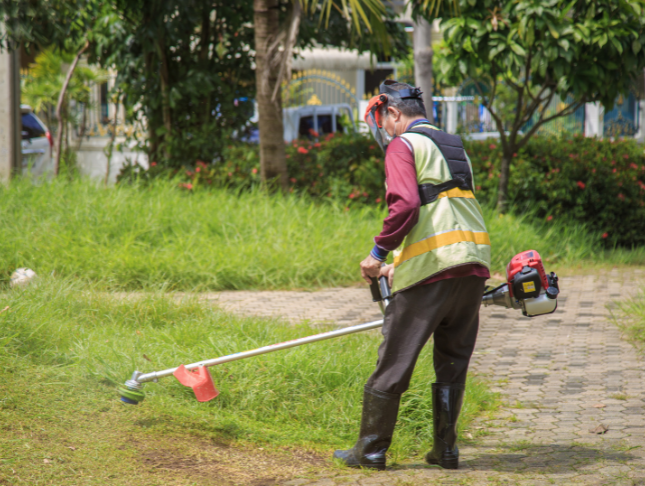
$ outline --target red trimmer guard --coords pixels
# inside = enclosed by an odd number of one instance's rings
[[[211,376],[207,368],[203,366],[200,366],[194,370],[191,371],[186,369],[183,364],[177,368],[173,374],[181,384],[192,388],[198,401],[203,402],[209,401],[218,396],[219,392],[215,387]]]

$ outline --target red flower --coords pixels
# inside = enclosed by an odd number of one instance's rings
[[[477,185],[476,188],[477,191],[481,190],[481,185]]]
[[[612,160],[611,163],[612,166],[616,164],[616,161],[614,160]]]
[[[594,167],[592,170],[592,173],[596,173],[596,169]]]
[[[309,128],[309,133],[314,137],[319,137],[319,133],[312,128],[310,130]]]
[[[546,221],[551,221],[553,218],[552,214],[551,216],[550,214],[546,219],[548,220]]]
[[[153,167],[157,165],[157,162],[153,162],[155,161],[151,162],[150,166]]]
[[[201,167],[197,167],[195,170],[196,172],[200,172],[201,171]]]
[[[198,160],[197,159],[196,164],[203,167],[206,167],[207,164],[204,161]]]
[[[334,139],[334,133],[330,133],[326,135],[325,140],[328,141],[332,139],[333,137]]]
[[[348,197],[351,199],[354,199],[355,198],[355,194],[354,193],[350,193]]]
[[[577,183],[578,187],[582,190],[584,190],[586,186],[582,181],[578,181]]]
[[[602,238],[604,239],[608,237],[608,233],[606,231],[604,234],[603,232]]]
[[[513,158],[517,157],[517,155],[519,154],[515,153],[513,154]]]
[[[257,174],[258,170],[257,168],[253,168],[252,171],[253,174]]]
[[[368,193],[367,192],[363,192],[362,196],[364,197],[368,197]]]
[[[232,177],[232,172],[228,172],[228,177]]]
[[[621,192],[620,194],[619,192],[618,197],[620,200],[624,200],[625,198],[623,194]]]
[[[630,167],[636,170],[638,169],[638,165],[634,163],[632,163],[631,162]]]
[[[494,144],[490,144],[489,147],[489,149],[493,150],[496,149],[496,145]]]
[[[298,150],[299,153],[303,154],[307,154],[308,152],[308,150],[304,147],[299,147]]]
[[[368,148],[370,149],[368,150],[372,150],[376,148],[375,147],[374,145],[370,145]]]
[[[317,148],[320,148],[321,147],[321,143],[319,142],[315,142],[313,146]]]
[[[618,172],[617,171],[617,169],[615,168],[611,171],[614,173]]]
[[[291,157],[288,153],[285,157],[288,159]]]
[[[376,199],[376,203],[380,203],[382,200],[380,197]]]
[[[623,156],[626,160],[627,158],[628,160],[629,156],[628,154],[624,154]]]
[[[291,179],[290,177],[290,181],[293,183],[296,183],[297,181],[297,179],[292,177]]]

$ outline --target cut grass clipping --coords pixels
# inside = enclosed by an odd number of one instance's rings
[[[40,275],[54,274],[98,283],[102,289],[150,289],[197,290],[305,288],[360,284],[359,263],[369,252],[386,212],[369,208],[345,210],[341,205],[316,203],[306,197],[273,195],[255,192],[238,195],[222,190],[188,192],[162,181],[147,187],[120,186],[104,188],[84,180],[68,182],[60,180],[36,186],[20,179],[8,187],[0,186],[0,226],[2,230],[0,241],[0,280],[8,281],[11,272],[20,267],[30,267]],[[645,250],[605,252],[599,249],[598,238],[590,236],[581,225],[558,222],[531,223],[529,217],[501,216],[491,209],[485,209],[485,216],[492,243],[492,270],[501,273],[514,254],[533,248],[541,253],[550,271],[594,263],[645,263]]]
[[[117,401],[116,388],[135,370],[154,371],[320,332],[322,328],[303,325],[294,327],[269,320],[236,317],[190,300],[178,301],[163,295],[153,295],[124,299],[88,290],[80,284],[46,279],[25,289],[8,292],[2,297],[9,309],[0,314],[0,352],[55,369],[70,388],[88,387],[103,395],[103,407]],[[159,419],[145,422],[150,429],[168,433],[186,433],[207,438],[283,446],[295,446],[329,452],[335,448],[352,446],[356,438],[360,421],[362,389],[375,364],[380,334],[373,331],[321,342],[210,368],[215,384],[222,394],[208,403],[197,403],[191,389],[181,385],[172,377],[145,385],[146,400],[133,410],[152,411]],[[419,455],[431,446],[432,419],[430,386],[434,379],[430,346],[426,346],[418,363],[410,390],[404,395],[392,453],[393,460]],[[482,381],[470,377],[461,422],[462,431],[477,414],[497,408],[498,400]]]

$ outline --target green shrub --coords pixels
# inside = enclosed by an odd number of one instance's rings
[[[371,205],[384,204],[385,182],[382,152],[376,143],[362,134],[350,132],[346,134],[339,133],[293,141],[286,146],[286,154],[289,177],[290,192],[306,193],[312,196],[339,201],[347,207],[367,203]],[[145,181],[160,177],[176,178],[179,186],[191,191],[200,186],[227,187],[246,190],[260,185],[260,165],[258,144],[236,143],[226,147],[221,158],[209,163],[200,160],[180,170],[169,170],[156,165],[145,171],[137,167],[127,166],[119,177],[119,181],[134,180]]]
[[[510,176],[510,199],[518,210],[530,210],[539,217],[551,221],[558,219],[575,220],[585,223],[589,229],[605,240],[607,245],[635,246],[645,244],[645,154],[642,147],[633,141],[612,141],[578,136],[557,138],[541,136],[532,139],[514,158]],[[466,149],[472,161],[479,198],[493,202],[497,195],[501,149],[500,141],[466,142]]]

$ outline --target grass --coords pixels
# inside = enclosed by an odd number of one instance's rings
[[[96,415],[101,409],[112,410],[117,400],[115,386],[124,382],[134,370],[153,371],[319,332],[320,328],[278,325],[276,321],[236,317],[192,300],[180,301],[159,293],[124,300],[63,279],[43,279],[37,285],[6,293],[1,301],[10,308],[0,314],[0,337],[5,344],[0,350],[5,362],[10,362],[1,383],[12,377],[8,368],[24,377],[22,368],[39,367],[47,373],[47,386],[58,387],[67,395],[94,396],[83,408]],[[362,387],[374,366],[380,335],[375,331],[318,343],[211,368],[214,381],[222,395],[208,403],[197,403],[190,389],[182,386],[172,377],[145,386],[147,398],[138,408],[132,407],[123,420],[136,421],[140,412],[146,418],[137,420],[149,432],[161,434],[186,434],[206,440],[220,440],[271,447],[297,447],[330,453],[334,448],[351,446],[356,438],[360,418]],[[420,454],[431,445],[431,405],[430,384],[435,380],[429,346],[419,360],[411,387],[403,399],[392,457],[397,460]],[[470,377],[460,426],[466,429],[473,418],[498,406],[498,399],[481,380]],[[10,407],[3,409],[2,423],[13,423],[23,412]],[[21,409],[31,407],[30,402],[22,402]],[[70,409],[78,408],[78,402],[72,401]]]
[[[645,289],[642,289],[638,294],[629,299],[620,301],[616,303],[617,308],[611,311],[615,322],[631,343],[632,342],[640,351],[645,351]]]
[[[144,188],[128,186],[104,188],[84,180],[65,181],[61,180],[36,186],[26,181],[17,181],[7,188],[0,186],[0,225],[3,230],[0,240],[0,280],[7,281],[12,271],[19,267],[30,267],[40,275],[57,275],[97,283],[100,288],[119,290],[150,289],[195,290],[304,288],[353,285],[360,282],[358,264],[370,250],[373,238],[379,232],[385,212],[371,208],[345,210],[342,205],[320,204],[299,196],[270,196],[257,192],[238,195],[222,190],[185,192],[163,181]],[[645,249],[602,251],[598,240],[590,237],[582,225],[562,223],[537,223],[529,216],[500,215],[491,209],[484,209],[492,244],[493,271],[502,273],[511,256],[523,250],[536,249],[544,256],[550,270],[579,269],[602,265],[645,264]]]

